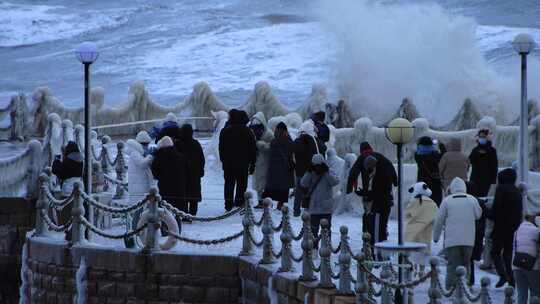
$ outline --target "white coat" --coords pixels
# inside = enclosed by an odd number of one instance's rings
[[[253,116],[252,121],[257,120],[265,126],[265,130],[260,140],[256,141],[257,151],[257,157],[253,179],[253,188],[257,191],[259,199],[262,199],[262,195],[265,189],[268,169],[270,160],[270,144],[274,137],[273,132],[268,129],[267,122],[263,113],[259,112]]]
[[[130,151],[128,165],[128,190],[130,197],[130,202],[133,203],[140,201],[147,195],[151,187],[155,185],[154,179],[151,172],[151,164],[154,156],[150,155],[143,157],[144,152],[142,145],[134,140],[129,139],[126,143]]]
[[[475,224],[482,214],[482,210],[477,201],[473,196],[466,194],[466,184],[461,178],[455,177],[450,186],[451,195],[446,197],[441,204],[434,224],[433,239],[437,243],[441,234],[444,230],[444,248],[459,246],[468,246],[473,247],[475,240]]]

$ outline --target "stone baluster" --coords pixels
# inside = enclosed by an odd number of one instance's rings
[[[433,257],[430,260],[431,272],[430,283],[430,287],[428,291],[429,300],[429,304],[440,304],[442,295],[437,283],[439,279],[438,264],[439,262],[437,258]]]
[[[489,288],[491,284],[491,281],[489,277],[483,277],[480,282],[481,282],[481,292],[480,303],[483,304],[491,304],[491,301],[489,292]]]
[[[303,251],[302,258],[302,274],[299,279],[301,281],[313,281],[317,279],[314,274],[312,253],[314,244],[313,235],[311,228],[310,214],[306,212],[302,213],[303,229],[303,236],[301,244],[302,250]]]
[[[283,222],[282,231],[280,238],[282,245],[281,265],[277,272],[288,272],[293,270],[293,264],[292,255],[293,255],[291,243],[292,243],[292,228],[290,223],[289,210],[288,206],[283,206],[281,212],[282,210],[282,224]]]
[[[368,291],[369,287],[366,275],[362,266],[365,261],[365,257],[364,253],[361,253],[355,257],[357,264],[357,280],[355,288],[356,294],[356,304],[361,304],[370,303],[369,295]]]
[[[508,286],[504,289],[504,293],[505,297],[504,300],[504,304],[514,304],[514,293],[515,291],[513,287],[509,286]]]
[[[322,218],[321,223],[321,244],[319,249],[320,261],[321,261],[320,268],[320,281],[318,287],[323,288],[336,288],[332,281],[331,255],[332,252],[330,236],[330,226],[328,220]]]
[[[367,260],[368,261],[373,259],[373,252],[371,246],[371,236],[370,234],[366,232],[367,233],[363,233],[362,237],[363,243],[362,248],[362,252],[363,252],[365,256],[365,260]],[[368,268],[371,269],[371,267]]]
[[[352,257],[351,256],[348,233],[348,228],[345,226],[341,226],[340,229],[341,238],[340,239],[340,252],[338,260],[339,262],[339,284],[338,289],[341,294],[353,294],[351,287],[352,279],[351,281],[352,276],[350,270]]]
[[[245,208],[243,217],[242,221],[243,229],[243,236],[242,249],[239,255],[242,256],[248,256],[252,255],[253,245],[250,237],[250,233],[252,236],[253,228],[253,211],[251,205],[253,197],[253,192],[246,192],[244,196],[245,198]]]
[[[392,290],[389,286],[383,285],[381,287],[381,304],[390,304],[394,303],[393,298],[393,294]],[[383,266],[383,267],[380,274],[381,279],[385,281],[389,281],[391,279],[392,275],[391,271],[390,270],[390,266]]]
[[[148,210],[146,234],[145,247],[146,250],[153,250],[158,249],[159,245],[158,231],[160,226],[160,221],[158,211],[158,205],[161,199],[158,193],[157,188],[153,187],[150,190],[149,195]]]
[[[47,227],[45,221],[42,217],[42,211],[47,215],[47,200],[45,192],[48,186],[49,181],[49,177],[46,173],[42,173],[39,178],[39,195],[36,204],[35,228],[35,230],[33,235],[38,237],[44,235],[47,230]]]
[[[275,262],[273,255],[273,222],[271,214],[271,209],[272,203],[271,199],[266,198],[263,201],[264,210],[263,208],[263,221],[261,230],[263,235],[263,256],[259,263],[262,264],[271,264]]]
[[[72,225],[71,232],[72,238],[71,240],[72,244],[79,244],[84,241],[84,227],[81,220],[85,212],[83,202],[81,195],[81,182],[75,182],[73,189],[73,200],[72,204],[73,204],[71,212],[72,220]]]
[[[118,142],[117,145],[117,153],[115,171],[116,169],[116,179],[121,182],[124,182],[126,178],[125,177],[127,165],[124,156],[124,143],[122,142]],[[121,183],[120,183],[116,185],[116,191],[115,198],[118,199],[123,197],[125,192],[124,187]]]

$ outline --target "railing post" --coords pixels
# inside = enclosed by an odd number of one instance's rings
[[[246,192],[244,196],[245,198],[245,208],[243,217],[242,221],[243,229],[243,238],[242,249],[239,255],[242,256],[248,256],[252,255],[253,245],[250,237],[250,233],[252,236],[253,224],[252,220],[253,218],[253,211],[251,207],[251,202],[253,198],[253,192]]]
[[[393,301],[392,289],[388,286],[387,286],[383,284],[381,286],[381,304],[391,304],[395,301]],[[391,266],[383,266],[383,267],[380,274],[382,280],[387,281],[392,277],[392,274],[389,268]]]
[[[369,261],[373,259],[373,252],[371,246],[371,236],[370,234],[366,232],[367,233],[363,233],[362,238],[363,242],[362,247],[362,252],[363,252],[365,256],[365,260]]]
[[[368,282],[366,276],[366,274],[363,269],[363,264],[365,260],[365,256],[364,253],[360,253],[360,254],[356,256],[357,268],[357,280],[355,288],[356,294],[356,304],[363,304],[370,303],[368,289]]]
[[[320,267],[320,281],[318,287],[323,288],[335,288],[335,286],[332,282],[332,276],[331,259],[330,259],[332,251],[331,245],[329,224],[328,220],[322,218],[321,223],[321,243],[319,251],[320,258],[321,262]]]
[[[483,277],[480,282],[481,282],[481,292],[480,303],[483,304],[491,304],[492,301],[491,300],[489,292],[489,288],[491,284],[491,281],[489,277]]]
[[[124,143],[122,142],[118,142],[117,145],[117,153],[115,171],[116,169],[116,179],[121,182],[124,182],[125,178],[125,174],[126,164],[124,157]],[[124,190],[124,186],[120,183],[116,185],[116,191],[115,198],[119,199],[123,197],[125,191]]]
[[[340,294],[352,294],[351,284],[352,280],[351,281],[352,276],[350,271],[351,261],[351,255],[349,243],[348,230],[347,226],[341,226],[340,229],[341,238],[340,241],[340,252],[338,260],[339,262],[339,289]]]
[[[263,214],[262,232],[263,236],[263,256],[259,263],[262,264],[270,264],[274,263],[273,250],[273,222],[271,214],[271,208],[272,202],[269,198],[263,200],[264,209]]]
[[[84,228],[81,219],[84,215],[84,206],[82,201],[81,192],[81,183],[75,182],[73,189],[73,205],[71,210],[72,222],[71,234],[72,234],[71,240],[72,244],[78,244],[84,241]]]
[[[429,304],[440,304],[442,295],[437,283],[439,279],[438,264],[439,262],[437,258],[433,257],[430,260],[431,272],[430,283],[430,287],[428,291],[429,300]]]
[[[49,181],[49,177],[44,173],[42,173],[39,178],[39,194],[36,203],[35,227],[34,236],[38,237],[44,235],[47,230],[46,224],[42,216],[42,212],[46,214],[47,212],[46,194],[45,193]]]
[[[303,251],[302,258],[302,274],[299,279],[301,281],[312,281],[316,280],[314,273],[312,252],[314,244],[313,235],[311,228],[311,224],[310,220],[311,218],[309,213],[305,212],[302,214],[303,228],[303,238],[301,243],[302,251]]]
[[[283,225],[282,228],[282,232],[280,238],[282,245],[281,265],[277,272],[287,272],[293,269],[292,253],[292,249],[291,245],[292,241],[292,229],[290,223],[289,213],[289,209],[287,206],[283,206],[281,211],[282,213],[282,221]]]
[[[504,304],[514,304],[514,288],[510,286],[507,286],[504,290],[505,298],[504,300]]]
[[[455,289],[453,303],[459,304],[463,304],[468,303],[468,302],[465,296],[465,292],[462,287],[465,286],[464,283],[466,273],[466,269],[462,266],[458,266],[456,270],[456,275],[457,277],[455,283],[454,281],[455,287]]]
[[[160,199],[157,188],[152,187],[149,192],[148,214],[147,219],[146,237],[145,244],[146,245],[145,249],[150,250],[154,250],[158,248],[159,243],[158,232],[160,225],[158,210],[158,206]]]

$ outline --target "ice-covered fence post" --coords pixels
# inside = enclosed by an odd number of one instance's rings
[[[124,143],[122,142],[118,142],[117,145],[117,153],[115,171],[116,169],[116,179],[121,182],[117,184],[115,198],[119,199],[123,197],[125,191],[124,190],[124,186],[121,184],[125,181],[126,164],[124,156]]]
[[[303,238],[301,243],[302,251],[303,251],[302,258],[302,274],[299,279],[301,281],[312,281],[316,280],[314,273],[312,252],[314,244],[313,235],[311,228],[311,218],[309,213],[305,212],[302,214],[303,228]]]
[[[330,229],[328,220],[322,218],[321,223],[321,243],[319,251],[320,258],[321,262],[320,267],[320,281],[318,287],[323,288],[335,288],[335,286],[332,282],[332,275],[331,262],[330,257],[332,252],[330,236]]]
[[[352,278],[350,270],[351,262],[351,256],[349,243],[348,230],[347,226],[341,226],[340,229],[341,238],[340,243],[340,252],[338,260],[339,262],[339,284],[338,289],[341,294],[352,294],[351,284],[352,282],[351,278]]]
[[[36,140],[31,140],[28,145],[28,149],[30,149],[30,165],[28,169],[29,178],[27,181],[27,197],[32,198],[36,198],[39,194],[39,181],[38,181],[41,170],[42,162],[41,158],[42,156],[42,146],[40,142]]]
[[[45,221],[42,217],[42,213],[47,214],[47,206],[48,206],[45,192],[47,189],[49,181],[49,177],[46,173],[42,173],[39,178],[39,195],[36,204],[35,228],[34,235],[38,237],[43,235],[47,231],[47,227]]]
[[[250,234],[252,233],[253,225],[252,218],[253,220],[253,211],[251,205],[253,197],[253,193],[248,191],[244,194],[245,200],[245,206],[244,215],[242,220],[243,230],[243,238],[242,249],[239,255],[242,256],[248,256],[252,255],[252,251],[253,245],[251,241]]]
[[[368,284],[367,278],[363,268],[363,264],[365,261],[365,257],[364,253],[359,253],[355,258],[357,265],[357,280],[355,288],[356,294],[356,304],[362,304],[369,303]]]
[[[363,233],[362,238],[363,242],[362,247],[362,252],[363,252],[365,256],[365,260],[372,260],[373,256],[373,254],[371,246],[371,236],[370,234],[366,232],[367,233]]]
[[[158,248],[158,241],[159,241],[157,233],[159,229],[160,223],[158,211],[158,205],[161,198],[158,194],[157,188],[153,187],[150,189],[149,196],[148,210],[147,223],[148,225],[146,229],[146,250],[152,250]]]
[[[505,298],[504,299],[504,304],[514,304],[514,288],[511,286],[507,286],[504,291]]]
[[[261,230],[263,235],[263,254],[262,258],[259,263],[262,264],[270,264],[275,262],[273,256],[273,222],[271,214],[271,206],[272,200],[267,198],[263,200],[264,209],[263,214],[263,221]]]
[[[465,286],[464,283],[466,273],[466,269],[462,266],[458,266],[456,270],[456,275],[457,277],[455,282],[453,283],[457,286],[455,286],[455,290],[454,297],[452,302],[458,304],[464,304],[469,302],[466,300],[465,291],[460,287]]]
[[[85,149],[84,142],[83,138],[84,136],[84,128],[81,124],[77,124],[75,127],[74,132],[74,139],[78,146],[82,154]]]
[[[104,174],[108,174],[110,172],[109,161],[109,157],[107,145],[110,141],[110,137],[108,136],[103,136],[101,140],[102,148],[100,153],[100,157],[102,169],[104,173]]]
[[[481,282],[481,292],[480,303],[483,304],[490,304],[492,303],[489,292],[489,288],[491,283],[491,279],[490,281],[489,277],[483,277],[480,282]]]
[[[392,289],[388,286],[385,284],[381,284],[381,304],[391,304],[394,302],[393,299]],[[392,274],[389,266],[383,266],[380,276],[383,281],[389,281],[392,276]]]
[[[291,246],[292,238],[292,230],[290,222],[289,213],[289,209],[287,206],[283,206],[281,212],[282,210],[282,232],[280,238],[282,245],[281,265],[277,272],[287,272],[292,270],[292,250]]]
[[[78,244],[82,242],[84,238],[84,232],[83,225],[81,220],[84,214],[84,207],[81,194],[81,182],[75,182],[73,189],[73,205],[71,210],[72,222],[71,235],[72,233],[72,244]]]
[[[440,300],[442,296],[438,286],[439,275],[438,268],[438,260],[435,256],[430,259],[431,272],[430,281],[430,287],[428,291],[429,300],[429,304],[440,304],[442,300]]]

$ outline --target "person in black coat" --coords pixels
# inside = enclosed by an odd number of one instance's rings
[[[363,230],[371,235],[371,244],[373,245],[377,242],[385,241],[388,235],[387,228],[388,220],[393,203],[393,197],[392,192],[393,186],[397,186],[397,176],[393,163],[381,154],[373,152],[365,157],[360,172],[356,171],[360,174],[365,174],[366,177],[362,179],[362,188],[355,189],[355,193],[363,198],[364,205]],[[355,177],[351,178],[355,181],[358,177],[358,173]]]
[[[249,121],[247,114],[243,111],[233,110],[229,111],[229,120],[220,133],[219,148],[220,159],[223,165],[225,184],[224,188],[225,208],[228,212],[232,209],[233,205],[240,206],[244,206],[244,195],[247,189],[248,175],[254,173],[257,152],[255,136],[252,132],[246,125]]]
[[[439,170],[439,163],[445,150],[444,146],[440,142],[439,147],[440,151],[437,150],[432,139],[428,136],[424,136],[419,139],[415,155],[415,159],[418,168],[417,175],[417,182],[425,182],[432,191],[431,199],[439,206],[440,206],[443,197],[442,190],[442,182]]]
[[[180,128],[177,122],[177,118],[174,114],[170,113],[168,113],[161,127],[157,132],[158,132],[155,139],[155,143],[157,144],[159,140],[166,136],[169,136],[173,141],[179,138],[180,132]]]
[[[158,146],[151,167],[152,173],[154,177],[158,182],[159,193],[163,199],[175,207],[184,212],[188,212],[186,204],[186,188],[188,176],[188,166],[186,157],[175,148],[171,137],[165,136],[158,142]]]
[[[489,138],[489,130],[483,129],[478,132],[478,140],[477,138],[478,145],[474,148],[469,156],[471,167],[471,172],[470,179],[477,187],[479,197],[485,197],[488,193],[491,185],[496,183],[498,171],[498,163],[497,152]]]
[[[325,122],[326,117],[326,113],[324,111],[320,111],[315,113],[311,117],[315,127],[315,131],[317,135],[317,139],[318,138],[325,144],[329,141],[330,137],[330,130],[328,126]]]
[[[497,273],[500,277],[499,281],[496,285],[497,288],[501,287],[507,282],[514,287],[514,281],[512,271],[512,264],[514,233],[518,228],[522,221],[523,210],[522,199],[522,194],[515,184],[517,179],[517,175],[514,169],[508,168],[501,171],[498,175],[498,183],[495,192],[491,214],[494,225],[491,236],[493,244],[491,253]]]
[[[293,213],[295,217],[300,216],[301,210],[301,203],[306,190],[300,186],[300,180],[311,167],[313,163],[311,163],[313,155],[318,154],[326,155],[326,147],[322,141],[316,137],[315,128],[312,122],[306,121],[300,126],[299,130],[300,134],[293,142],[293,152],[295,163],[295,186],[294,211]]]
[[[193,127],[189,124],[184,124],[180,130],[179,139],[175,143],[177,150],[185,156],[187,160],[188,170],[186,188],[186,202],[188,206],[188,212],[192,215],[196,216],[198,208],[198,203],[202,200],[201,187],[201,179],[204,175],[205,161],[203,150],[199,142],[193,138]]]
[[[375,152],[369,143],[367,141],[360,143],[360,154],[351,168],[348,178],[346,190],[347,194],[357,190],[358,185],[358,177],[361,176],[362,189],[366,185],[368,181],[368,177],[367,170],[365,170],[363,165],[365,158],[371,155],[374,155],[379,158],[384,157],[380,154]]]
[[[278,202],[277,210],[281,210],[284,203],[288,201],[289,197],[289,191],[294,185],[294,171],[295,165],[293,159],[293,142],[288,132],[287,127],[282,121],[276,127],[274,133],[274,138],[270,145],[269,161],[270,165],[267,172],[266,187],[264,194],[265,197],[269,197]]]

